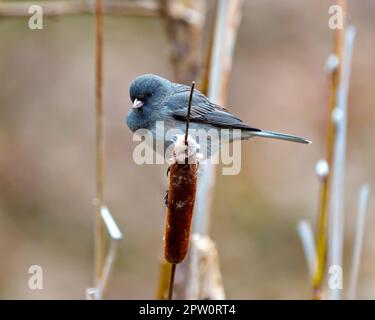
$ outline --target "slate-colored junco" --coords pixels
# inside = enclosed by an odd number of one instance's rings
[[[156,124],[159,120],[164,122],[165,130],[174,129],[185,131],[188,104],[191,88],[188,86],[171,82],[164,78],[151,74],[146,74],[138,77],[133,80],[130,87],[130,97],[133,104],[127,116],[127,126],[134,132],[139,129],[149,129],[156,139]],[[233,140],[242,140],[258,136],[261,137],[285,140],[306,144],[311,142],[296,136],[253,128],[245,123],[240,119],[223,108],[209,101],[209,99],[196,89],[193,95],[190,117],[190,127],[192,130],[203,129],[205,130],[216,129],[220,135],[223,129],[231,129],[223,131],[230,131],[233,129],[239,129],[242,134]],[[220,145],[220,141],[211,141],[212,146],[207,149],[210,149],[208,157],[216,151]],[[170,145],[171,141],[165,141],[165,149]],[[232,135],[229,140],[233,139]]]

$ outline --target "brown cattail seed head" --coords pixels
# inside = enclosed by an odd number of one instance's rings
[[[189,245],[192,219],[197,185],[198,155],[197,151],[199,147],[191,137],[188,138],[188,146],[186,146],[184,140],[183,136],[178,136],[174,150],[174,154],[170,168],[170,182],[168,196],[168,207],[165,227],[164,246],[164,255],[166,260],[171,263],[176,264],[183,261],[187,253]],[[187,153],[188,159],[188,164],[185,164],[185,159]],[[186,153],[186,147],[188,147],[188,152]]]

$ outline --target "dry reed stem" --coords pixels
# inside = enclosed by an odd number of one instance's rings
[[[328,164],[324,159],[317,163],[317,174],[319,178],[320,186],[318,218],[316,226],[316,267],[312,278],[313,284],[313,299],[317,300],[321,298],[321,291],[326,267],[327,247],[328,227],[327,229],[328,221],[328,181],[329,169]],[[320,169],[318,165],[327,167],[326,171]]]
[[[104,147],[103,124],[103,45],[103,0],[96,0],[96,79],[95,86],[96,98],[96,185],[97,189],[96,202],[95,253],[95,284],[98,286],[103,272],[105,247],[105,230],[103,221],[101,215],[101,209],[104,203]]]
[[[69,15],[94,14],[96,6],[95,0],[76,0],[72,1],[25,1],[0,2],[0,17],[20,17],[29,16],[28,9],[33,5],[38,5],[42,7],[44,16],[60,16]],[[105,15],[127,16],[150,17],[158,17],[160,14],[158,4],[153,1],[120,1],[106,0],[103,4],[103,11]],[[194,11],[184,10],[178,7],[177,8],[173,7],[170,14],[176,21],[180,21],[186,24],[195,24],[197,19],[196,15]]]
[[[184,142],[186,147],[185,158],[185,164],[188,164],[189,155],[188,154],[188,137],[190,121],[191,106],[192,104],[193,95],[195,87],[195,81],[193,81],[191,86],[191,90],[188,103],[188,106],[186,120],[186,125]]]
[[[343,253],[344,231],[344,203],[345,171],[346,149],[347,123],[347,103],[350,79],[352,54],[355,36],[355,28],[352,26],[347,26],[345,33],[342,64],[341,65],[341,79],[337,94],[337,106],[333,113],[333,119],[336,124],[336,133],[334,150],[333,167],[331,186],[331,191],[330,206],[332,222],[331,224],[329,252],[330,265],[341,266],[341,272],[343,272]],[[341,299],[342,290],[338,289],[330,290],[331,298],[336,299]]]
[[[174,81],[182,83],[189,83],[197,78],[199,74],[201,62],[202,30],[203,31],[205,12],[205,2],[198,0],[158,0],[160,14],[163,18],[165,24],[165,28],[170,44],[170,59],[174,73]],[[188,24],[180,19],[176,19],[173,13],[175,11],[182,11],[194,13],[195,18]]]
[[[311,226],[309,222],[305,220],[303,220],[299,222],[297,226],[297,230],[301,240],[305,256],[310,277],[311,277],[312,280],[316,272],[317,264],[316,249],[314,239],[314,235]]]
[[[328,126],[326,140],[326,159],[329,169],[331,169],[333,165],[334,145],[336,137],[336,125],[332,119],[332,115],[337,105],[337,97],[338,89],[341,79],[341,66],[343,55],[343,44],[346,25],[346,17],[347,9],[346,0],[338,0],[337,4],[342,7],[344,15],[344,28],[335,30],[334,37],[333,53],[334,61],[338,62],[338,64],[328,65],[329,77],[329,92],[327,117],[328,119],[327,124]],[[321,187],[319,205],[319,212],[316,233],[317,263],[317,269],[313,281],[313,299],[321,299],[321,293],[327,261],[328,229],[328,215],[330,199],[330,186],[332,169],[325,178],[321,180]]]
[[[118,226],[107,207],[101,207],[101,216],[111,240],[110,242],[109,251],[105,260],[103,271],[98,288],[100,293],[101,297],[105,296],[108,284],[109,279],[113,266],[115,260],[117,255],[118,243],[122,238],[122,234]]]
[[[349,284],[348,295],[348,299],[352,300],[356,298],[356,291],[360,266],[360,262],[361,256],[362,246],[364,235],[365,224],[366,218],[367,205],[369,193],[369,185],[363,185],[360,190],[359,196],[358,207],[357,223],[357,227],[354,245],[352,261],[352,265]]]
[[[225,105],[227,95],[229,79],[232,63],[233,53],[235,44],[236,36],[241,18],[241,14],[242,0],[220,0],[218,6],[214,36],[214,41],[211,59],[208,92],[208,96],[211,101],[220,105]],[[197,200],[195,210],[194,231],[202,235],[208,234],[209,226],[209,218],[211,209],[214,185],[215,183],[215,170],[212,164],[207,163],[201,166],[202,172],[198,186]]]
[[[105,296],[111,271],[112,271],[113,265],[117,255],[118,242],[122,239],[122,234],[117,224],[113,218],[107,207],[101,207],[101,217],[103,221],[107,231],[111,239],[110,244],[109,251],[104,264],[103,272],[100,278],[97,282],[96,287],[92,288],[88,288],[86,291],[86,300],[101,300]]]
[[[208,44],[206,50],[199,83],[198,85],[199,89],[203,94],[207,96],[208,94],[209,86],[209,82],[212,65],[212,58],[214,45],[215,35],[215,29],[217,17],[216,13],[210,22],[209,27],[208,40]],[[213,5],[213,11],[216,12],[218,11],[218,3],[216,0]]]
[[[193,234],[191,241],[189,273],[190,282],[188,281],[186,289],[186,299],[191,300],[203,299],[206,300],[225,300],[225,293],[221,274],[219,266],[219,261],[217,249],[215,242],[211,240],[208,236],[202,236],[198,234]]]
[[[169,288],[170,279],[171,271],[171,267],[172,265],[163,259],[162,263],[161,261],[160,269],[158,286],[156,295],[156,299],[160,300],[164,300],[168,298]]]
[[[176,263],[172,263],[171,266],[170,274],[170,278],[168,290],[168,294],[167,298],[168,300],[172,300],[173,298],[173,294],[174,282],[176,270]]]

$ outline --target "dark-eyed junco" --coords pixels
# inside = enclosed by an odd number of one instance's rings
[[[133,80],[130,87],[130,97],[133,104],[127,116],[127,126],[134,132],[140,129],[146,129],[150,130],[156,140],[156,123],[160,121],[164,123],[165,130],[173,129],[177,129],[185,132],[186,121],[188,104],[191,88],[185,85],[174,83],[162,77],[151,74],[146,74],[138,77]],[[190,117],[190,129],[195,130],[202,129],[208,131],[215,128],[221,137],[221,132],[233,131],[233,129],[240,129],[240,135],[236,137],[230,136],[228,140],[238,140],[248,139],[254,137],[263,137],[291,141],[305,144],[310,143],[308,140],[292,135],[262,130],[249,126],[240,119],[223,108],[209,101],[209,99],[196,89],[193,95]],[[208,157],[218,149],[221,141],[211,142],[212,146],[208,148],[209,152]],[[171,142],[169,139],[165,141],[165,149],[169,146]]]

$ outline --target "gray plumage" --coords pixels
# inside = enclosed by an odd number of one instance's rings
[[[133,105],[127,116],[127,126],[134,132],[139,129],[150,129],[155,136],[155,125],[156,121],[163,121],[167,130],[173,128],[178,129],[184,132],[186,123],[187,109],[191,88],[185,85],[173,83],[168,80],[158,76],[150,74],[146,74],[138,77],[132,81],[130,88],[130,95]],[[195,90],[193,95],[190,118],[191,128],[208,130],[213,128],[216,129],[241,129],[241,139],[248,139],[255,136],[291,141],[301,143],[311,143],[307,140],[296,136],[263,130],[249,126],[240,119],[223,108],[211,102],[199,91]],[[209,155],[216,151],[218,146],[213,149],[211,145]],[[170,143],[170,141],[166,141],[166,148]]]

